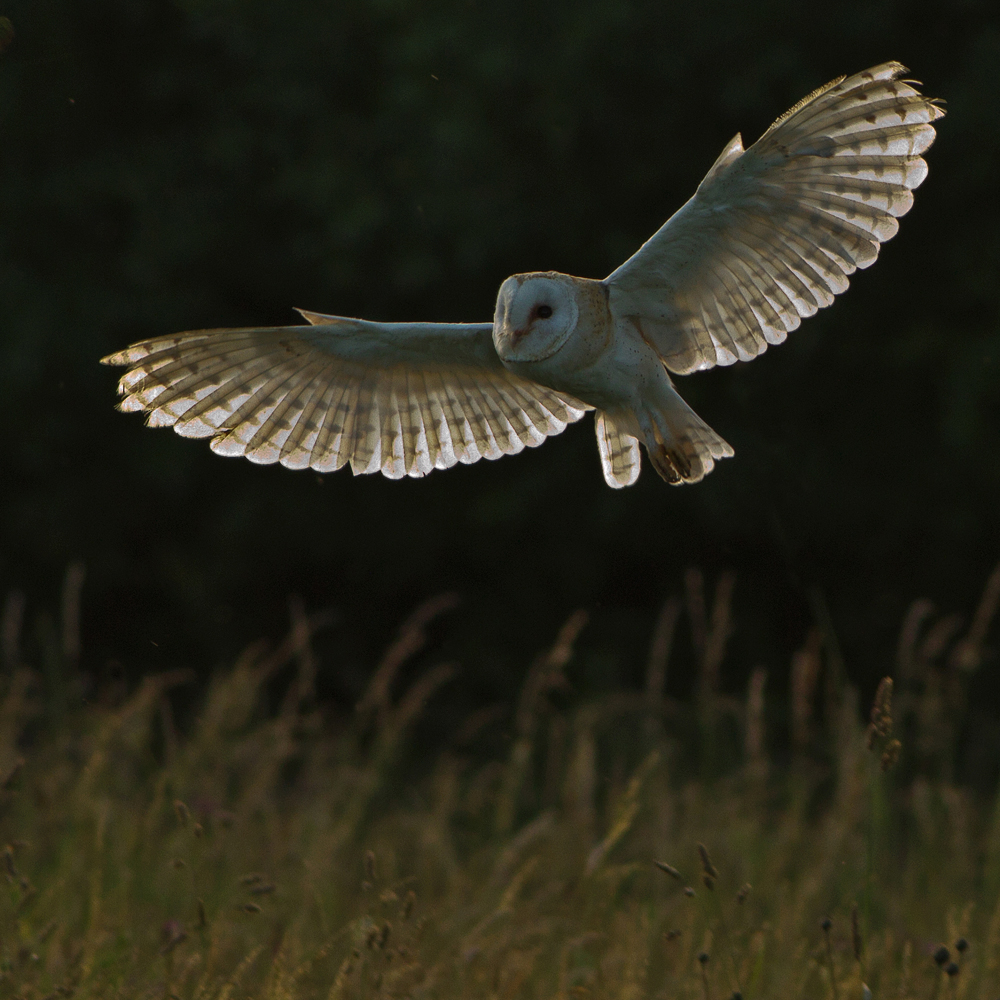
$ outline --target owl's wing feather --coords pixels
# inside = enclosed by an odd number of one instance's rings
[[[242,455],[254,461],[329,472],[350,463],[354,473],[380,472],[391,478],[423,476],[433,469],[516,453],[560,432],[591,408],[582,402],[506,371],[494,351],[491,324],[383,324],[303,312],[310,326],[194,331],[142,341],[101,360],[128,368],[119,383],[122,410],[146,412],[150,426],[172,426],[181,436],[210,438],[213,451],[225,455]]]
[[[888,63],[820,88],[781,117],[755,144],[744,152],[739,134],[730,142],[689,201],[627,261],[605,279],[613,314],[628,318],[662,358],[668,369],[679,374],[756,357],[848,288],[848,275],[875,262],[880,244],[896,234],[899,218],[911,208],[914,189],[926,178],[927,166],[921,156],[936,138],[932,122],[945,114],[935,101],[920,94],[913,82],[898,79],[907,70],[898,63]]]
[[[596,416],[595,426],[599,455],[605,480],[609,486],[616,489],[634,484],[639,476],[641,461],[638,439],[620,427],[611,415],[604,411],[599,411]]]

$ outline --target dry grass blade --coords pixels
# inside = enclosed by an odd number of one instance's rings
[[[919,657],[923,662],[928,664],[933,663],[941,657],[948,645],[957,633],[961,630],[964,620],[962,615],[954,613],[942,617],[928,630],[920,647]]]
[[[697,848],[702,866],[702,870],[704,874],[714,879],[718,879],[718,872],[711,861],[707,847],[702,843],[698,843]]]
[[[61,606],[62,638],[62,653],[68,666],[75,667],[79,661],[81,649],[80,630],[80,615],[81,593],[86,574],[83,563],[75,562],[68,566],[64,579]]]
[[[810,744],[812,732],[811,724],[818,681],[821,669],[822,636],[818,629],[811,629],[803,646],[793,655],[791,670],[791,705],[792,717],[791,721],[792,741],[794,749],[800,753],[804,752]]]
[[[967,634],[956,646],[952,652],[950,662],[953,667],[968,672],[976,670],[982,664],[984,653],[984,644],[990,628],[1000,606],[1000,563],[989,578]]]
[[[766,777],[768,770],[768,760],[766,748],[765,689],[767,678],[767,671],[761,667],[756,667],[751,674],[748,686],[746,713],[745,740],[744,744],[749,774],[756,780],[760,781]]]
[[[505,833],[511,829],[515,821],[519,797],[535,748],[538,715],[547,692],[567,686],[564,671],[572,656],[574,644],[588,620],[586,612],[578,610],[572,614],[563,626],[550,650],[535,661],[529,669],[522,687],[515,719],[515,740],[497,799],[495,824],[498,832]]]
[[[708,628],[704,590],[704,577],[700,569],[691,568],[685,572],[684,580],[685,598],[691,636],[692,644],[699,662],[703,662]]]
[[[679,870],[665,862],[659,861],[654,861],[654,865],[659,869],[669,875],[677,881],[682,881],[682,877]]]
[[[333,624],[337,619],[337,613],[330,608],[305,616],[300,604],[297,608],[293,597],[290,601],[290,609],[293,619],[289,633],[271,653],[267,654],[263,643],[255,643],[244,653],[244,664],[248,669],[253,668],[252,683],[256,686],[262,684],[273,676],[295,657],[300,656],[311,640],[317,633]]]
[[[924,623],[934,611],[933,603],[925,599],[918,599],[911,604],[904,619],[900,632],[897,649],[897,659],[900,679],[912,680],[918,676],[920,665],[917,652],[919,634]]]
[[[591,875],[631,828],[638,814],[641,804],[640,793],[647,778],[660,762],[662,756],[655,749],[645,759],[630,780],[621,801],[618,805],[612,824],[604,837],[591,851],[587,858],[584,874]]]
[[[286,694],[281,714],[287,717],[295,714],[303,703],[313,697],[315,693],[316,660],[312,648],[311,641],[316,629],[306,613],[302,600],[296,594],[289,597],[289,610],[291,622],[289,638],[293,645],[298,664],[298,670],[295,680],[290,686]]]
[[[704,639],[700,685],[702,696],[706,698],[716,696],[720,688],[720,673],[727,643],[732,630],[731,617],[732,597],[736,579],[735,573],[728,571],[721,574],[717,582],[709,625]]]
[[[664,695],[669,657],[681,608],[680,601],[674,596],[665,601],[658,615],[647,661],[645,690],[651,711],[658,711]]]
[[[422,603],[411,615],[403,625],[397,638],[389,648],[374,673],[364,694],[357,704],[355,710],[359,718],[364,719],[374,712],[381,716],[387,712],[390,704],[392,684],[403,664],[419,651],[427,641],[426,628],[433,619],[457,606],[459,599],[457,594],[449,592],[441,594]]]

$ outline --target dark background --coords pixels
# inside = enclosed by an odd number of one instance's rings
[[[464,601],[438,624],[427,657],[457,657],[464,670],[443,703],[454,712],[512,696],[527,664],[577,606],[593,613],[571,676],[579,693],[639,684],[655,612],[689,567],[736,570],[735,625],[723,683],[737,692],[756,663],[772,668],[775,689],[814,618],[810,594],[825,598],[851,677],[867,691],[892,665],[899,620],[914,597],[929,596],[944,609],[969,611],[1000,552],[1000,331],[998,327],[1000,20],[995,4],[968,0],[934,16],[901,2],[623,3],[619,0],[516,2],[193,0],[7,0],[0,9],[16,33],[0,59],[0,587],[26,591],[30,642],[39,611],[55,609],[66,564],[83,560],[83,667],[98,678],[118,660],[129,675],[187,664],[206,674],[260,635],[276,641],[287,628],[287,596],[298,593],[309,610],[335,606],[341,619],[320,641],[322,695],[348,705],[401,620],[422,598],[455,589]],[[749,145],[780,113],[824,81],[890,59],[902,60],[948,108],[913,210],[873,270],[856,274],[850,292],[758,361],[682,379],[683,395],[737,451],[698,487],[669,488],[646,466],[637,487],[615,492],[603,485],[590,417],[536,451],[410,481],[295,472],[216,457],[206,447],[114,412],[116,374],[96,359],[137,339],[188,328],[293,323],[292,306],[382,320],[490,320],[497,286],[510,273],[542,268],[601,278],[635,250],[686,198],[737,129]],[[979,679],[982,711],[997,713],[996,663]],[[690,687],[683,652],[668,684],[680,696]]]

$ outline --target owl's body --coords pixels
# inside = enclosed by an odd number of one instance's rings
[[[638,442],[642,440],[657,471],[670,483],[698,481],[711,470],[714,459],[733,455],[733,449],[693,413],[676,391],[656,350],[644,339],[641,326],[612,310],[610,288],[606,282],[549,272],[511,276],[501,287],[493,329],[497,353],[509,371],[583,401],[597,411],[597,436],[606,480],[615,487],[632,484],[640,469]],[[559,290],[564,288],[572,298],[574,312],[573,333],[555,352],[535,360],[537,350],[524,352],[520,343],[512,344],[508,332],[530,322],[533,297],[559,303]],[[524,316],[517,316],[514,303],[520,302]],[[620,452],[617,462],[609,460],[614,451]],[[520,360],[525,352],[530,360]]]
[[[756,357],[847,288],[850,273],[875,261],[880,243],[894,235],[928,169],[920,155],[932,144],[941,108],[899,77],[904,67],[892,62],[819,89],[781,118],[746,152],[738,135],[728,144],[693,196],[637,253],[601,282],[552,272],[513,275],[501,285],[492,324],[383,324],[304,312],[306,327],[198,331],[141,342],[103,360],[130,367],[119,383],[123,410],[147,412],[153,426],[171,425],[183,436],[208,437],[215,452],[329,472],[349,462],[355,473],[380,471],[393,479],[534,447],[594,408],[599,455],[607,484],[618,488],[633,483],[639,474],[641,441],[658,473],[670,483],[696,482],[734,450],[681,399],[669,376]]]

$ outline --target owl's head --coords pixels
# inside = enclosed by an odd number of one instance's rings
[[[500,358],[507,362],[534,362],[549,358],[563,346],[575,329],[579,316],[578,295],[570,277],[555,272],[517,274],[505,280],[499,290],[493,328],[494,345]]]

